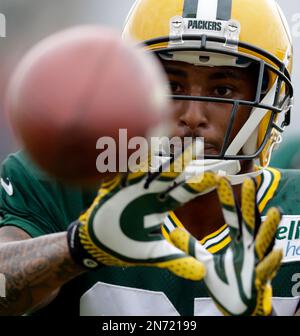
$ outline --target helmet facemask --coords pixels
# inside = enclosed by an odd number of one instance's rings
[[[282,21],[282,13],[278,10],[276,2],[262,0],[244,1],[218,1],[217,19],[205,17],[205,10],[200,8],[205,1],[198,1],[198,8],[194,8],[195,15],[190,16],[191,10],[196,1],[180,0],[167,1],[169,8],[154,15],[154,0],[139,0],[125,27],[125,34],[131,33],[133,37],[143,41],[143,45],[165,61],[183,61],[199,66],[216,66],[245,67],[252,66],[257,69],[257,86],[254,100],[243,100],[198,96],[171,95],[174,100],[186,100],[202,102],[212,102],[216,104],[227,104],[231,106],[231,116],[224,139],[222,148],[218,155],[203,155],[206,163],[225,161],[237,163],[235,174],[239,173],[238,160],[251,160],[259,158],[259,165],[264,167],[268,165],[271,153],[275,145],[281,141],[281,134],[290,122],[290,113],[293,101],[293,89],[290,78],[292,58],[292,51],[291,42],[287,27]],[[232,139],[232,132],[237,114],[241,106],[249,108],[249,119]],[[266,20],[261,18],[265,13],[268,9],[274,32],[266,28]],[[231,3],[232,8],[227,8],[224,12],[219,11],[225,3]],[[160,20],[161,15],[166,19]],[[269,37],[274,37],[274,42]],[[147,15],[143,16],[143,10]]]

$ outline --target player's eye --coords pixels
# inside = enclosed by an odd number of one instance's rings
[[[231,87],[225,86],[219,86],[215,88],[213,92],[213,95],[217,97],[223,97],[230,98],[233,94],[233,89]]]
[[[180,83],[173,81],[171,81],[169,82],[172,93],[175,95],[183,94],[184,93],[184,89]]]

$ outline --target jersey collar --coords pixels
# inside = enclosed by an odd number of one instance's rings
[[[261,214],[266,207],[269,201],[272,199],[278,188],[279,183],[281,179],[281,174],[279,170],[272,168],[264,168],[261,174],[256,177],[258,186],[257,197],[258,207]],[[229,227],[225,224],[220,228],[216,231],[211,233],[199,241],[209,252],[214,253],[220,252],[222,250],[227,247],[231,240],[229,234]],[[162,232],[165,238],[170,242],[169,233],[177,227],[184,228],[184,224],[179,220],[173,211],[171,211],[166,218],[163,225]]]

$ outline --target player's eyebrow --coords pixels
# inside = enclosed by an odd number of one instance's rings
[[[169,74],[177,76],[184,78],[187,78],[188,77],[187,73],[183,70],[179,69],[175,67],[165,66],[165,70],[167,74]]]
[[[211,80],[229,79],[241,80],[242,78],[241,74],[240,72],[228,69],[229,70],[221,70],[210,75],[209,75],[208,79]]]

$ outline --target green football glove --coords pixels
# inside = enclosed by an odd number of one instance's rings
[[[217,189],[225,220],[230,229],[231,244],[224,254],[211,254],[193,237],[186,231],[182,229],[176,229],[170,233],[170,237],[175,246],[203,263],[206,267],[206,273],[204,281],[213,300],[224,315],[270,315],[272,310],[272,288],[270,283],[280,265],[282,254],[281,250],[272,250],[276,229],[281,219],[279,209],[271,208],[268,212],[265,220],[261,225],[260,216],[256,204],[256,188],[254,179],[246,179],[242,186],[242,201],[241,210],[237,206],[231,186],[228,180],[224,177],[219,179]]]
[[[201,262],[192,257],[187,255],[164,239],[161,232],[161,226],[168,212],[195,198],[200,193],[215,187],[216,181],[214,173],[208,172],[197,179],[193,178],[193,183],[187,183],[181,178],[181,174],[177,173],[176,165],[182,164],[183,160],[180,156],[173,163],[163,164],[163,171],[169,171],[158,174],[135,173],[124,176],[118,176],[107,184],[103,185],[92,205],[76,222],[71,225],[68,231],[68,241],[71,254],[75,260],[86,267],[92,268],[100,265],[119,266],[154,266],[167,269],[184,278],[194,280],[203,279],[205,268]]]

